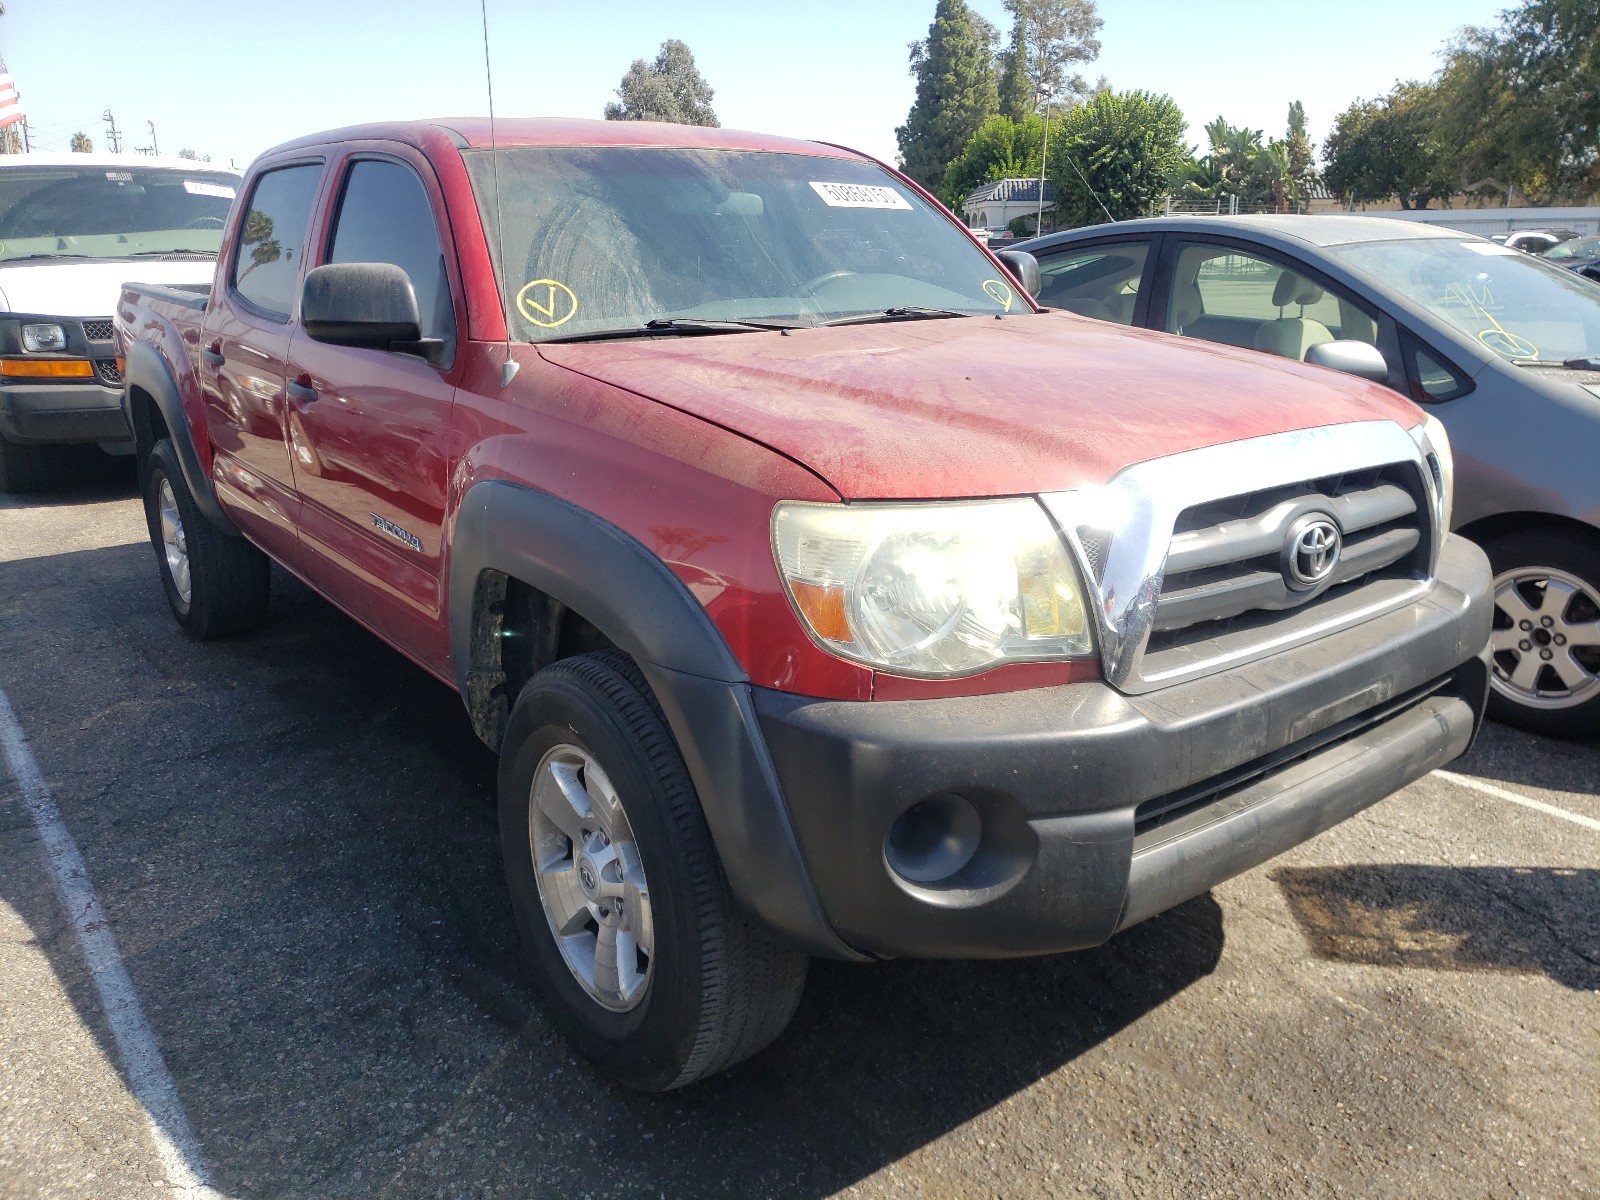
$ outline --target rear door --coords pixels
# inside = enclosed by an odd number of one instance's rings
[[[210,307],[202,334],[201,379],[209,437],[216,453],[214,476],[220,498],[237,524],[275,557],[293,568],[300,560],[296,526],[299,504],[285,438],[285,370],[297,295],[312,214],[326,164],[319,158],[272,165],[252,181],[241,226],[232,241],[224,295]]]
[[[303,507],[300,518],[304,574],[328,597],[359,616],[376,631],[423,661],[440,661],[443,522],[451,472],[460,451],[451,424],[458,331],[465,327],[460,285],[440,191],[426,160],[409,148],[379,143],[354,145],[339,162],[315,265],[354,262],[386,262],[406,270],[417,296],[424,337],[441,343],[432,362],[411,353],[323,344],[297,332],[289,365],[287,431]]]

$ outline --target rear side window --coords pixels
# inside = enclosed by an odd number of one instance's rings
[[[383,262],[405,269],[416,294],[424,338],[453,339],[454,313],[440,242],[427,192],[415,172],[403,164],[385,160],[357,161],[349,171],[336,223],[329,259],[330,263]]]
[[[1088,248],[1074,247],[1053,255],[1038,253],[1042,282],[1038,300],[1042,304],[1125,325],[1131,324],[1140,282],[1149,248],[1148,241],[1134,241],[1117,244],[1103,244]]]
[[[251,307],[278,321],[288,321],[308,226],[322,168],[320,163],[286,167],[263,174],[254,186],[237,245],[231,277],[232,290]]]

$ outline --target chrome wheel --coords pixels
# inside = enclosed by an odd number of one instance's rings
[[[1582,579],[1558,569],[1528,566],[1496,576],[1494,626],[1491,642],[1494,664],[1493,689],[1515,703],[1541,709],[1561,709],[1580,705],[1600,694],[1600,591]]]
[[[159,519],[166,564],[175,589],[185,606],[191,602],[192,585],[186,535],[174,492],[169,480],[163,476],[160,481],[158,496]]]
[[[635,837],[615,788],[594,758],[576,745],[560,744],[547,751],[534,773],[529,798],[529,841],[539,898],[556,943],[571,974],[597,1003],[614,1012],[629,1012],[643,1001],[649,984],[654,953],[654,934],[649,892]]]

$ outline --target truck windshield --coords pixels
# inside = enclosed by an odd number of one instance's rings
[[[465,155],[487,231],[501,230],[495,259],[514,334],[532,342],[654,327],[661,332],[732,332],[765,322],[806,325],[854,317],[921,315],[996,315],[1031,311],[997,269],[948,219],[880,167],[856,160],[800,154],[696,149],[562,146],[469,152]]]
[[[135,159],[125,167],[100,165],[0,166],[0,262],[55,256],[117,259],[168,254],[217,254],[238,177],[228,173],[140,167]]]
[[[1521,362],[1556,362],[1600,357],[1600,286],[1520,251],[1486,241],[1459,241],[1429,238],[1374,242],[1329,247],[1329,251],[1506,359]]]

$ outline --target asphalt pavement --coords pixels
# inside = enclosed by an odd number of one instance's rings
[[[730,1073],[669,1097],[638,1097],[600,1083],[549,1028],[521,966],[496,856],[493,757],[474,740],[457,697],[280,572],[266,629],[205,646],[186,640],[167,613],[128,466],[85,457],[69,483],[43,496],[0,499],[0,684],[38,774],[35,788],[0,767],[0,1196],[11,1197],[876,1197],[1600,1197],[1600,743],[1560,743],[1489,725],[1470,756],[1266,866],[1086,953],[1016,962],[815,964],[795,1024],[772,1048]],[[81,889],[64,891],[55,829],[82,857]]]

